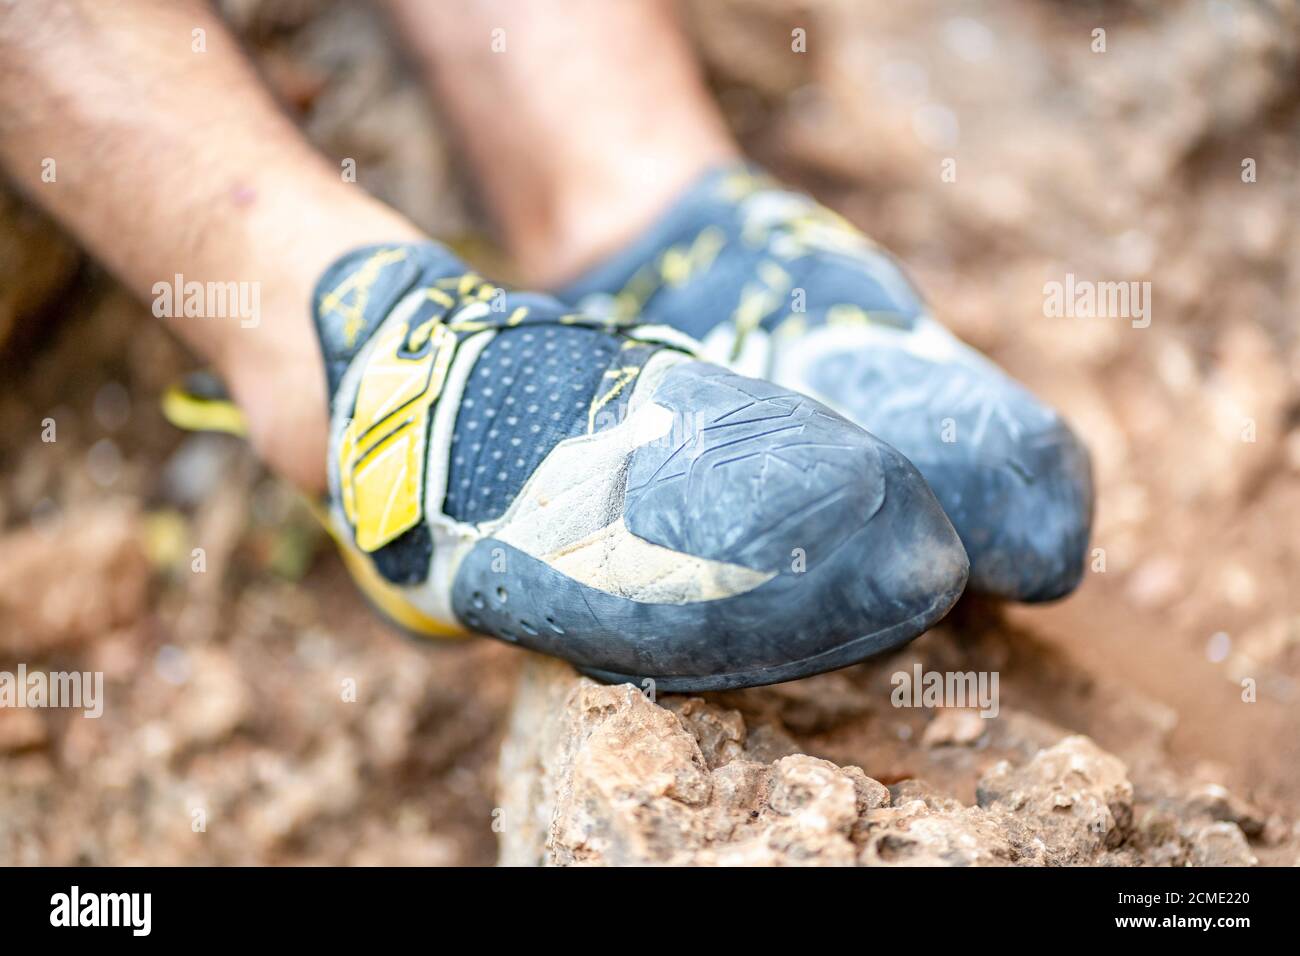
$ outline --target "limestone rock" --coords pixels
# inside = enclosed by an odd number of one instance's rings
[[[746,714],[709,698],[668,697],[656,703],[631,685],[601,686],[553,660],[532,656],[524,669],[501,759],[501,862],[512,865],[1139,865],[1250,865],[1255,858],[1236,818],[1254,828],[1255,818],[1230,794],[1188,787],[1171,797],[1166,779],[1160,805],[1137,816],[1135,790],[1125,763],[1084,736],[1071,734],[1024,715],[1005,716],[994,733],[973,735],[955,712],[952,733],[922,735],[910,745],[912,756],[943,774],[954,753],[971,754],[970,746],[937,746],[937,741],[995,746],[974,786],[975,804],[912,776],[887,787],[866,770],[811,754],[772,751],[773,739],[796,740],[767,713],[760,733],[750,733]],[[802,723],[811,717],[806,698],[792,707]]]
[[[1046,864],[1087,862],[1104,849],[1113,849],[1122,842],[1132,819],[1133,789],[1122,761],[1102,751],[1087,737],[1071,736],[1049,749],[1041,751],[1027,765],[1016,769],[1004,760],[980,781],[976,796],[980,805],[1018,823],[1016,835],[1027,858],[1043,853]]]

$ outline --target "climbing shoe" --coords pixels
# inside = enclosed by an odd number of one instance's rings
[[[690,188],[658,222],[628,248],[556,294],[593,316],[666,324],[703,341],[703,356],[818,399],[898,450],[920,469],[958,532],[970,558],[970,589],[999,597],[1029,601],[1049,600],[1069,593],[1081,579],[1091,520],[1093,498],[1089,454],[1059,415],[936,322],[892,259],[842,218],[801,194],[784,189],[756,169],[741,167],[712,171]]]

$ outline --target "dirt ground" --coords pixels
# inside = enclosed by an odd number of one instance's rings
[[[1295,862],[1300,798],[1300,478],[1300,14],[1291,2],[819,2],[694,0],[688,18],[713,86],[735,130],[755,159],[832,204],[901,256],[943,320],[1064,411],[1093,448],[1099,497],[1091,570],[1078,594],[1054,606],[1004,608],[970,601],[907,652],[925,660],[1002,671],[1004,705],[1086,734],[1124,759],[1232,790],[1265,825],[1247,832],[1261,862]],[[401,638],[371,616],[302,505],[232,438],[179,435],[159,415],[160,390],[195,363],[146,312],[28,207],[0,193],[0,669],[99,670],[107,675],[104,717],[87,721],[59,711],[0,710],[0,864],[337,863],[483,864],[495,860],[496,757],[521,653],[485,640],[429,646]],[[366,4],[288,0],[226,0],[222,5],[274,87],[322,151],[356,159],[361,183],[438,235],[483,244],[486,229],[431,106]],[[869,674],[857,669],[730,700],[750,712],[779,709],[785,729],[805,749],[893,784],[917,772],[908,743],[930,717],[863,719]],[[1045,317],[1043,284],[1078,279],[1150,282],[1151,322]],[[958,796],[972,777],[957,766],[947,781]],[[790,52],[794,29],[807,30],[807,53]],[[801,722],[799,700],[816,695],[815,717]],[[1105,29],[1106,52],[1094,52],[1094,29]]]

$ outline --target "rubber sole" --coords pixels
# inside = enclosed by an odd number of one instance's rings
[[[937,596],[931,606],[913,617],[881,630],[852,640],[840,646],[800,660],[778,665],[706,676],[679,676],[633,675],[576,666],[580,673],[606,684],[629,683],[641,688],[644,681],[653,680],[655,692],[674,693],[688,693],[729,690],[769,685],[803,678],[853,665],[906,644],[941,621],[958,601],[965,588],[959,588]]]

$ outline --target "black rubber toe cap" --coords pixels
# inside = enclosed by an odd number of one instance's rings
[[[910,458],[924,475],[960,535],[971,562],[970,589],[997,597],[1041,602],[1061,597],[1077,586],[1082,575],[1091,523],[1093,491],[1088,453],[1057,413],[992,365],[936,361],[911,354],[899,347],[835,352],[809,369],[809,388],[826,397],[856,421]]]
[[[923,463],[924,474],[963,539],[971,562],[970,586],[973,590],[1028,602],[1050,601],[1067,595],[1077,587],[1084,573],[1093,513],[1093,489],[1089,454],[1068,427],[1061,421],[1054,428],[1023,440],[1013,454],[998,462]]]
[[[771,383],[750,379],[706,363],[690,363],[673,368],[655,390],[654,401],[672,411],[677,425],[669,439],[642,446],[633,455],[627,475],[625,521],[633,535],[674,550],[767,572],[786,568],[799,553],[832,551],[879,510],[886,494],[880,450],[886,446],[819,402]]]
[[[702,411],[703,437],[694,436],[695,458],[686,460],[677,445],[638,449],[629,468],[626,520],[629,530],[655,544],[699,557],[740,564],[772,575],[764,584],[731,597],[681,604],[640,603],[584,585],[536,559],[491,539],[479,542],[461,565],[453,595],[456,613],[468,626],[567,660],[602,680],[639,682],[650,677],[664,691],[695,691],[773,683],[845,666],[913,639],[945,614],[965,586],[968,566],[959,538],[922,477],[903,456],[811,399],[706,366],[690,365],[673,371],[655,393],[655,401]],[[711,428],[711,424],[736,421],[736,428]]]

